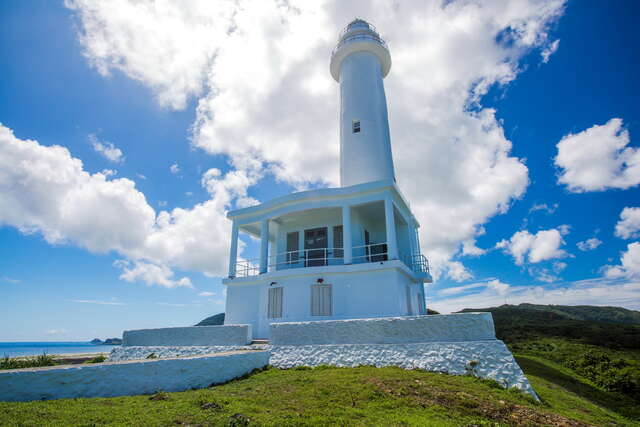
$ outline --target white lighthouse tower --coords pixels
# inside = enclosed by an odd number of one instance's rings
[[[387,112],[387,106],[383,82],[391,67],[391,57],[386,44],[371,25],[357,18],[343,30],[332,54],[330,68],[333,78],[340,83],[340,95],[341,105],[340,118],[341,186],[347,186],[381,180],[395,180]]]
[[[225,324],[251,324],[254,337],[268,338],[270,323],[299,321],[425,315],[426,311],[423,283],[431,281],[427,261],[420,251],[417,221],[395,181],[383,78],[390,72],[391,59],[388,47],[372,25],[357,18],[342,31],[331,57],[330,72],[340,86],[341,107],[340,116],[340,165],[341,187],[312,190],[289,194],[258,205],[228,212],[232,227],[228,278],[222,280],[227,287]],[[240,231],[260,239],[260,257],[256,259],[238,259],[238,238]]]

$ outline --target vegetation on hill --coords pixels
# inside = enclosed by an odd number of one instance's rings
[[[0,361],[0,370],[13,369],[30,368],[37,367],[52,366],[56,364],[55,359],[50,355],[43,353],[44,354],[32,357],[18,358],[11,358],[7,356],[3,357]]]
[[[590,393],[591,400],[603,404],[632,419],[640,420],[640,325],[636,319],[640,316],[639,312],[616,307],[566,306],[522,304],[516,306],[511,305],[482,309],[467,309],[462,311],[490,311],[493,316],[497,337],[506,343],[522,363],[534,364],[543,360],[552,362],[582,379],[601,393]]]
[[[220,313],[206,318],[195,325],[196,326],[211,326],[224,325],[225,313]]]
[[[356,368],[270,369],[256,373],[246,378],[206,389],[174,393],[160,392],[150,396],[42,401],[19,403],[0,402],[0,425],[235,425],[297,425],[428,425],[451,426],[490,425],[537,426],[634,425],[605,406],[595,404],[544,377],[555,370],[541,362],[542,369],[529,377],[542,399],[541,404],[519,392],[502,389],[497,383],[468,376],[454,376],[416,370],[408,371],[397,368],[360,367]],[[581,383],[567,370],[568,383]]]
[[[638,314],[640,313],[614,307],[597,307],[581,306],[577,307],[559,306],[538,306],[530,304],[521,304],[517,306],[511,305],[503,305],[499,307],[479,309],[466,309],[462,312],[491,312],[493,316],[497,337],[508,343],[513,343],[551,337],[569,339],[578,342],[605,347],[611,349],[619,349],[640,350],[640,323],[632,323],[628,321],[633,315],[624,317],[625,323],[614,323],[616,309]],[[583,320],[588,316],[584,313],[590,313],[589,317],[608,320],[604,321]],[[602,313],[597,315],[598,309],[602,309]],[[579,312],[582,319],[577,319]],[[574,313],[568,313],[574,308]],[[550,307],[544,311],[543,307]]]

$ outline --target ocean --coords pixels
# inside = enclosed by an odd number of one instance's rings
[[[110,352],[112,348],[117,347],[112,345],[96,345],[85,342],[0,342],[0,357],[12,357],[23,356],[40,355],[46,353],[51,355],[79,353],[106,353]]]

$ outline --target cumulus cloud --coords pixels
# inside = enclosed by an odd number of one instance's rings
[[[173,174],[177,174],[181,170],[178,164],[176,163],[175,163],[170,166],[170,172]]]
[[[204,291],[199,293],[198,292],[198,296],[205,297],[210,297],[215,295],[215,293],[214,292]]]
[[[541,230],[534,234],[524,230],[517,232],[508,240],[503,240],[497,243],[496,247],[502,249],[506,253],[512,255],[517,265],[523,265],[526,261],[530,263],[538,263],[549,259],[560,258],[567,256],[566,251],[560,248],[564,243],[562,236],[566,228],[559,227],[558,229]]]
[[[174,272],[164,265],[159,265],[148,262],[140,261],[131,262],[124,260],[119,260],[114,263],[114,266],[122,268],[123,272],[120,276],[120,279],[130,282],[143,282],[150,286],[154,284],[169,288],[176,287],[192,287],[192,283],[188,277],[183,277],[177,280],[173,280]]]
[[[221,276],[225,275],[229,244],[228,238],[230,226],[225,214],[238,198],[247,198],[247,187],[255,183],[261,174],[249,169],[222,174],[219,170],[207,171],[201,183],[210,194],[210,199],[187,209],[180,208],[156,213],[132,181],[126,178],[112,179],[99,172],[92,174],[84,170],[82,162],[72,156],[67,149],[58,145],[44,146],[33,140],[22,140],[15,137],[11,129],[0,125],[0,207],[0,224],[16,227],[24,234],[40,233],[50,244],[74,244],[95,253],[117,252],[129,260],[119,265],[124,271],[121,278],[172,287],[190,285],[188,278],[174,279],[171,268],[202,272],[210,276]]]
[[[162,105],[183,109],[189,96],[197,98],[197,115],[194,120],[192,144],[209,153],[226,155],[237,170],[259,161],[264,171],[297,188],[338,184],[338,85],[332,81],[328,71],[329,56],[339,29],[358,15],[376,24],[390,44],[394,66],[385,81],[398,182],[412,202],[416,216],[429,227],[421,228],[421,237],[436,273],[451,270],[449,276],[465,277],[458,264],[449,262],[461,249],[461,242],[474,240],[486,220],[507,210],[512,200],[522,196],[528,184],[528,171],[522,160],[511,155],[511,145],[492,109],[483,108],[479,101],[492,85],[505,85],[514,79],[521,68],[520,59],[533,49],[553,49],[547,29],[563,13],[564,1],[514,0],[506,3],[492,2],[391,1],[321,2],[219,2],[197,1],[182,3],[67,0],[79,19],[80,38],[87,60],[103,74],[118,70],[150,87]],[[256,202],[247,198],[239,203],[242,207]],[[227,233],[217,236],[224,241]]]
[[[619,118],[613,118],[603,125],[595,125],[588,129],[576,134],[569,134],[563,137],[557,145],[558,153],[554,160],[556,165],[560,170],[558,182],[567,186],[569,191],[574,192],[602,191],[612,188],[625,189],[638,185],[640,181],[640,149],[626,146],[630,143],[629,132],[623,128],[623,121]]]
[[[640,242],[634,242],[627,245],[627,250],[621,253],[620,265],[610,266],[605,266],[604,268],[605,276],[611,278],[625,278],[640,279]]]
[[[459,295],[445,294],[440,291],[428,303],[428,307],[443,313],[455,312],[467,308],[481,308],[498,306],[506,303],[511,304],[529,303],[546,304],[610,306],[620,306],[636,310],[640,310],[640,281],[621,282],[617,280],[603,279],[592,279],[562,284],[539,286],[509,286],[507,291],[500,294],[489,288],[478,288],[481,290],[472,294]]]
[[[588,251],[596,249],[596,248],[602,244],[601,240],[595,237],[588,239],[584,241],[581,241],[577,243],[577,247],[582,251]]]
[[[636,207],[625,207],[620,214],[620,218],[615,227],[615,235],[623,239],[631,239],[640,237],[640,208]]]
[[[115,163],[122,163],[124,160],[123,152],[112,143],[108,142],[103,142],[98,140],[96,135],[90,134],[88,138],[94,150],[102,156],[108,160]]]

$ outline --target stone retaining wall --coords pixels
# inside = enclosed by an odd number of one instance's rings
[[[353,367],[364,365],[380,367],[387,366],[395,366],[407,369],[420,369],[457,375],[467,374],[496,380],[506,388],[514,387],[528,393],[537,398],[536,394],[522,371],[510,352],[503,342],[498,340],[489,341],[415,343],[411,344],[366,344],[342,345],[272,346],[270,364],[279,368],[290,368],[298,366],[314,366],[326,365],[342,367]],[[469,364],[472,360],[478,363],[473,369]]]
[[[87,397],[109,397],[127,395],[149,394],[160,390],[169,392],[208,387],[212,384],[225,382],[267,365],[269,360],[269,353],[265,351],[246,351],[177,359],[149,360],[81,365],[73,365],[0,371],[0,401],[19,401]]]

